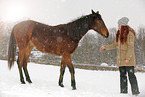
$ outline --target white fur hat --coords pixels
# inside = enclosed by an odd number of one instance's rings
[[[126,17],[122,17],[122,18],[118,20],[118,25],[127,26],[127,25],[129,21],[130,20]]]

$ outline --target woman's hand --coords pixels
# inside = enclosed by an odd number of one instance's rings
[[[125,63],[128,64],[129,62],[129,60],[125,60]]]
[[[100,49],[100,51],[104,50],[105,48],[103,45]]]

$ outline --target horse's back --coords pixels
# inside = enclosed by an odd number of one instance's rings
[[[26,20],[28,21],[24,21],[16,25],[14,31],[16,39],[19,49],[21,48],[25,48],[28,44],[30,42],[39,50],[46,53],[58,55],[61,55],[67,52],[68,53],[73,53],[76,48],[78,44],[67,34],[67,30],[64,25],[51,26],[34,21],[30,20]]]

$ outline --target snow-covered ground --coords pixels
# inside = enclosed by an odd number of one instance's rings
[[[11,71],[10,72],[7,65],[7,61],[4,61],[0,60],[0,97],[131,97],[130,83],[129,86],[129,94],[126,95],[120,94],[119,84],[119,72],[117,71],[95,71],[87,70],[75,69],[76,74],[75,72],[77,86],[77,90],[73,90],[71,89],[70,80],[70,74],[68,69],[67,68],[64,77],[64,83],[65,87],[63,88],[62,88],[58,86],[59,72],[60,67],[57,66],[43,65],[33,63],[29,63],[28,66],[29,73],[33,83],[32,84],[28,84],[28,83],[24,85],[20,84],[19,77],[19,75],[16,63],[15,64]],[[139,88],[141,93],[139,97],[145,97],[145,73],[136,73],[137,78],[138,80]]]

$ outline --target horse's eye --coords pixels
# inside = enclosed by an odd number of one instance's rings
[[[101,23],[101,21],[98,22]]]

